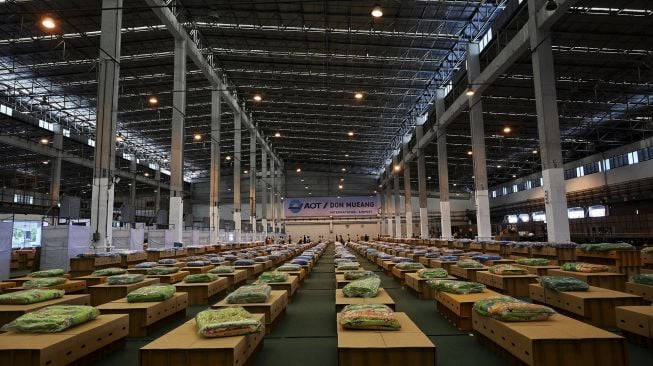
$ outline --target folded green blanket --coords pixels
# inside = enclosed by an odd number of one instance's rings
[[[94,276],[110,276],[123,274],[127,273],[126,269],[118,268],[107,268],[103,269],[96,270],[91,274]]]
[[[344,263],[339,263],[337,267],[338,270],[355,270],[359,269],[360,265],[359,263],[355,262],[342,262]]]
[[[388,306],[381,304],[351,304],[344,307],[339,316],[339,322],[344,328],[351,329],[378,330],[399,330],[401,326],[393,311]]]
[[[266,271],[261,274],[258,279],[259,284],[260,283],[273,283],[286,282],[288,279],[288,274],[284,272],[270,271]]]
[[[380,278],[376,277],[370,277],[362,279],[355,280],[345,285],[342,290],[345,297],[360,297],[367,298],[376,297],[380,286],[381,282]]]
[[[209,271],[209,273],[219,274],[222,273],[234,273],[235,269],[233,266],[218,266]]]
[[[255,284],[253,285],[248,285],[242,286],[237,289],[233,292],[228,295],[226,299],[229,304],[259,303],[267,302],[271,292],[271,287],[266,284]]]
[[[418,276],[421,278],[431,279],[434,278],[444,278],[448,277],[448,273],[445,269],[441,268],[434,268],[430,269],[422,269],[417,271]]]
[[[208,338],[236,336],[260,332],[263,324],[254,316],[241,307],[228,307],[215,310],[211,309],[198,312],[195,318],[197,327],[198,334]]]
[[[649,285],[653,286],[653,274],[638,274],[631,277],[631,281],[640,284]]]
[[[50,287],[66,283],[67,279],[62,277],[44,277],[42,278],[36,278],[32,280],[25,281],[22,286],[25,288],[37,288]]]
[[[592,273],[607,272],[609,268],[607,266],[603,265],[575,262],[567,262],[569,263],[564,263],[561,267],[562,270],[567,271],[575,272]]]
[[[166,275],[173,274],[180,271],[178,267],[154,267],[147,270],[147,274],[150,275]]]
[[[528,303],[516,299],[508,296],[500,296],[496,297],[491,297],[479,300],[474,303],[473,308],[478,314],[496,319],[501,321],[510,322],[537,321],[545,320],[549,317],[555,314],[554,310],[546,306]]]
[[[40,278],[47,277],[61,277],[65,274],[65,270],[63,269],[52,269],[48,270],[45,270],[33,272],[28,276],[31,277],[36,277]]]
[[[276,271],[283,271],[281,272],[290,271],[301,271],[302,267],[302,266],[295,264],[284,264],[276,269]]]
[[[516,262],[518,264],[530,266],[546,266],[550,264],[550,260],[542,258],[523,258],[521,259],[517,259]]]
[[[538,280],[541,286],[545,288],[550,289],[561,292],[568,291],[586,291],[589,289],[589,285],[583,281],[573,277],[553,276],[541,276]]]
[[[646,254],[653,253],[653,246],[651,246],[643,248],[641,252]]]
[[[217,274],[209,273],[202,273],[200,274],[193,274],[189,275],[184,278],[184,282],[189,283],[207,283],[215,281],[220,278]]]
[[[459,294],[479,293],[484,291],[486,287],[485,285],[480,283],[463,281],[442,279],[427,279],[427,285],[432,288],[437,290],[450,293]]]
[[[501,275],[523,275],[528,273],[526,269],[506,264],[500,264],[498,265],[490,266],[488,269],[490,273]]]
[[[32,289],[30,290],[26,290],[3,294],[0,295],[0,305],[23,305],[37,303],[55,299],[63,297],[65,293],[63,290],[51,289]]]
[[[466,259],[464,260],[459,260],[456,264],[458,267],[463,268],[483,268],[484,266],[483,264],[475,260]]]
[[[95,308],[90,306],[78,305],[52,305],[23,315],[6,325],[1,329],[5,331],[14,330],[27,333],[53,333],[63,331],[73,326],[81,324],[96,318],[101,313]]]
[[[631,244],[625,243],[599,243],[597,244],[581,244],[578,248],[583,251],[590,252],[594,251],[597,252],[601,252],[617,250],[632,250],[635,248]]]
[[[142,287],[132,291],[127,295],[127,300],[129,303],[146,302],[158,302],[166,300],[172,297],[176,291],[176,287],[172,285],[168,284],[156,284],[148,286]]]
[[[396,263],[395,267],[401,270],[416,270],[423,269],[424,267],[421,263],[409,262],[401,262],[397,264]]]
[[[144,280],[145,276],[142,274],[124,274],[122,275],[117,275],[108,277],[106,283],[109,285],[119,285],[130,284],[140,282]]]
[[[346,280],[355,280],[376,276],[375,272],[369,271],[347,271],[343,273],[345,281]]]

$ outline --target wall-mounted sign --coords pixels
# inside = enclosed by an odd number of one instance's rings
[[[285,218],[305,217],[315,217],[374,216],[378,215],[380,204],[377,196],[361,196],[359,197],[319,197],[297,198],[286,198],[284,202]]]

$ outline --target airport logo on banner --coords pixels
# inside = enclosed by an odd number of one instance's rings
[[[289,198],[284,201],[285,218],[302,217],[327,217],[360,216],[377,216],[379,212],[379,200],[377,196],[362,196],[358,197],[321,197],[299,198]]]

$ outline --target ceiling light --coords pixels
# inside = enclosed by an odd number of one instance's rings
[[[151,96],[148,98],[148,102],[151,106],[155,106],[158,105],[159,102],[157,97],[155,96]]]
[[[340,189],[343,189],[343,185],[338,185],[339,190]]]
[[[199,141],[202,140],[202,135],[198,133],[196,135],[195,133],[193,137],[195,141]]]
[[[149,173],[147,172],[145,172],[144,175],[145,177],[149,177]]]
[[[377,194],[377,192],[378,191],[374,190],[374,193]]]
[[[545,9],[548,11],[553,11],[557,9],[558,7],[558,3],[554,0],[547,0],[547,2],[545,6]]]
[[[453,183],[453,186],[457,186],[457,183]]]
[[[42,138],[40,141],[41,144],[48,144],[49,142],[50,141],[46,138]]]
[[[475,93],[475,91],[471,88],[467,88],[465,91],[465,95],[470,96],[470,97],[474,95]]]
[[[430,180],[431,178],[431,176],[428,176],[427,179]]]
[[[248,170],[243,170],[245,171],[242,173],[247,174],[250,172]]]
[[[354,136],[354,132],[352,131],[350,131],[346,134],[351,137]]]
[[[302,179],[301,178],[301,182],[304,182],[306,180]]]
[[[276,132],[274,135],[274,137],[281,137],[281,136],[280,132]]]
[[[343,182],[344,180],[344,178],[341,178],[340,181]]]
[[[349,154],[345,154],[345,157],[349,157]]]
[[[511,128],[508,126],[507,126],[503,128],[503,132],[507,134],[511,132]]]
[[[46,160],[46,161],[41,162],[46,165],[49,164],[49,161]]]
[[[230,191],[233,189],[229,188],[226,190]]]
[[[470,157],[473,153],[470,149],[468,152],[467,150],[467,155],[470,155]]]
[[[46,17],[41,20],[41,24],[44,28],[49,29],[54,29],[56,26],[56,24],[53,18],[49,17]]]
[[[394,167],[394,171],[400,171],[401,167],[399,165],[395,165]]]
[[[231,156],[227,156],[224,158],[228,161],[232,160],[231,159]]]
[[[376,18],[382,17],[383,15],[383,11],[380,5],[379,4],[375,4],[372,9],[371,11],[371,15]]]
[[[359,100],[363,98],[363,93],[359,92],[357,92],[354,94],[354,98]]]
[[[346,168],[342,168],[341,171],[344,171],[342,172],[346,171]]]
[[[497,168],[501,168],[502,166],[501,165],[497,165]]]
[[[513,174],[512,177],[512,178],[516,178],[517,176]]]
[[[298,173],[302,172],[301,171],[301,168],[297,168],[296,171]]]
[[[305,189],[309,189],[309,187],[307,186],[305,186]]]
[[[262,96],[258,94],[257,94],[253,96],[253,99],[258,102],[260,102],[262,100]]]
[[[538,154],[538,150],[533,150],[532,153],[534,154]]]
[[[312,195],[312,193],[310,192],[307,194]]]

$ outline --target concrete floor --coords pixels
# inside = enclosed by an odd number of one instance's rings
[[[251,361],[251,366],[301,365],[306,364],[312,366],[337,366],[337,348],[335,300],[334,296],[335,284],[333,257],[334,251],[331,245],[295,294],[292,302],[288,305],[287,312],[270,334],[265,337],[263,346]],[[391,277],[384,274],[374,265],[359,256],[359,261],[366,269],[375,271],[381,277],[382,285],[396,302],[397,311],[406,312],[410,317],[433,342],[437,348],[437,365],[474,366],[481,364],[485,366],[506,365],[505,361],[485,347],[479,344],[473,335],[459,331],[437,313],[434,300],[421,300],[403,288]],[[148,337],[127,340],[126,347],[97,363],[101,366],[139,366],[138,350],[141,347],[191,318],[207,306],[192,306],[187,309],[186,318],[177,320],[156,330]],[[653,363],[653,350],[628,344],[629,360],[630,365],[644,365]],[[222,296],[212,299],[211,303],[221,300]]]

